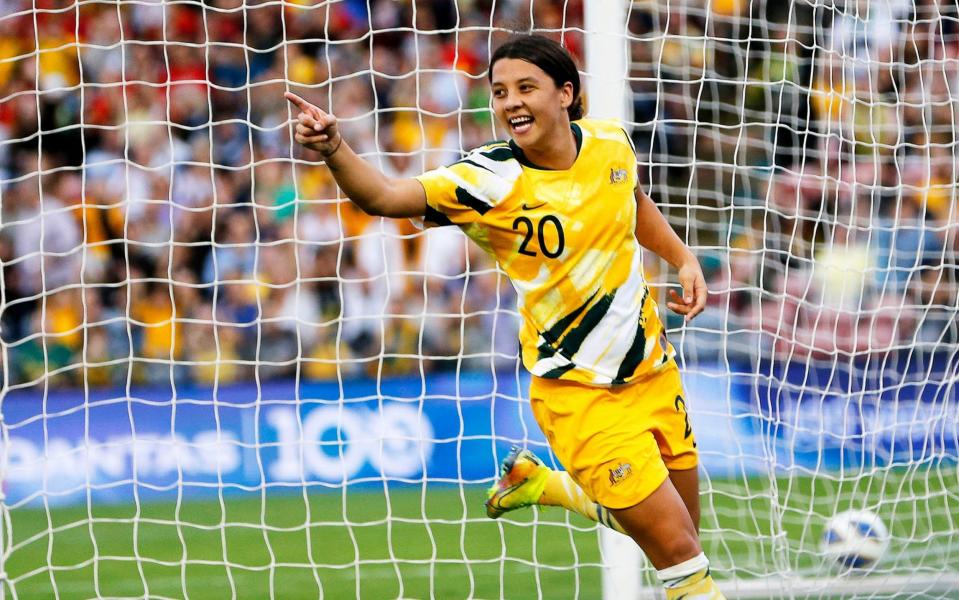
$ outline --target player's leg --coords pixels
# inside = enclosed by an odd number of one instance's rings
[[[607,389],[554,380],[534,379],[529,392],[533,411],[552,448],[569,473],[554,473],[538,461],[515,460],[511,468],[504,468],[504,477],[491,491],[496,516],[513,505],[552,504],[563,506],[633,537],[650,556],[667,591],[667,597],[694,600],[713,600],[723,598],[709,576],[708,562],[699,545],[695,522],[686,506],[686,497],[698,520],[698,498],[692,498],[698,488],[696,445],[686,417],[679,371],[673,366],[639,385]],[[670,470],[674,470],[682,494],[673,483]],[[619,508],[609,512],[605,507]]]
[[[488,490],[486,503],[487,515],[491,518],[497,518],[506,512],[533,505],[548,506],[560,506],[621,533],[626,533],[622,526],[614,520],[609,510],[590,498],[582,488],[564,471],[556,471],[548,467],[530,451],[514,447],[502,464],[498,481]]]
[[[655,564],[651,554],[664,544],[667,552],[674,553],[657,565],[657,574],[663,583],[668,599],[683,598],[690,600],[713,600],[723,598],[712,579],[708,561],[699,544],[698,534],[700,515],[698,456],[695,439],[686,412],[685,396],[678,369],[667,370],[647,384],[646,399],[658,399],[642,403],[650,411],[643,417],[650,422],[664,464],[668,470],[668,476],[660,487],[646,499],[617,516]],[[683,560],[682,555],[676,553],[677,542],[652,537],[658,534],[669,536],[668,531],[674,528],[683,528],[685,538],[692,534],[699,549],[695,555]],[[643,542],[631,530],[635,520],[641,521],[644,517],[660,523],[662,527],[649,533]],[[666,524],[663,515],[668,515]]]
[[[502,463],[499,480],[488,490],[486,507],[488,516],[497,518],[508,511],[537,504],[543,506],[560,506],[622,533],[626,532],[608,510],[593,498],[566,471],[553,471],[528,450],[514,448]],[[627,405],[602,418],[596,427],[607,428],[608,421],[622,420],[622,413],[635,413],[636,419],[649,423],[660,421],[657,432],[669,459],[669,467],[677,465],[683,469],[670,471],[669,475],[693,518],[694,524],[698,530],[699,513],[697,461],[694,441],[685,418],[685,404],[675,400],[683,395],[678,371],[673,370],[631,389],[642,409],[632,406],[633,398],[627,397]],[[595,414],[605,412],[602,405],[615,403],[619,394],[560,381],[536,380],[531,388],[531,404],[538,422],[558,455],[583,453],[569,448],[568,421],[577,429],[588,428]],[[598,402],[602,403],[589,412],[589,417],[569,419],[570,411]],[[661,454],[656,448],[655,438],[648,435],[640,436],[646,444],[648,455]],[[569,400],[569,406],[562,406],[562,399]],[[657,397],[661,407],[652,407]],[[627,432],[622,437],[629,438],[634,434]],[[627,440],[629,445],[635,446],[635,440]],[[559,417],[550,407],[558,410]]]
[[[530,451],[515,448],[502,463],[500,479],[488,490],[486,507],[488,516],[496,518],[509,511],[534,505],[562,507],[621,533],[627,533],[613,513],[589,497],[583,489],[564,471],[556,471],[548,467]],[[684,503],[697,533],[699,529],[700,511],[698,469],[670,470],[669,478]]]
[[[655,568],[666,592],[667,600],[720,600],[724,598],[712,579],[709,569],[709,562],[702,550],[694,522],[686,508],[684,500],[669,477],[654,492],[635,506],[611,511],[617,520],[642,549]]]
[[[552,427],[566,438],[578,436],[584,443],[575,448],[577,456],[586,457],[583,461],[556,452],[561,461],[581,462],[570,470],[590,495],[612,511],[613,522],[618,524],[639,544],[655,567],[669,599],[714,600],[724,598],[710,576],[709,562],[702,550],[698,536],[700,513],[698,467],[698,451],[686,410],[685,396],[678,368],[673,364],[633,385],[610,390],[588,406],[590,411],[569,429],[553,420]]]
[[[670,469],[669,474],[669,478],[677,492],[678,492],[684,503],[697,532],[698,533],[700,526],[700,492],[699,485],[698,468],[694,467],[689,469]]]
[[[682,598],[689,600],[717,600],[723,598],[710,576],[708,562],[700,546],[694,521],[687,510],[685,499],[673,484],[674,474],[687,492],[698,487],[695,469],[671,472],[668,477],[661,475],[662,483],[636,506],[617,510],[608,510],[590,498],[568,473],[551,470],[529,451],[515,448],[503,463],[502,477],[490,490],[487,505],[488,515],[495,519],[510,510],[535,504],[561,506],[632,537],[643,550],[655,568],[666,589],[667,599]],[[694,503],[698,509],[698,497]]]
[[[546,506],[559,506],[588,518],[620,533],[626,534],[625,529],[616,520],[611,511],[594,500],[564,471],[554,471],[549,479],[538,504]]]
[[[495,519],[507,511],[536,504],[543,506],[560,506],[621,533],[626,532],[613,518],[609,510],[593,498],[575,478],[565,471],[553,471],[529,451],[515,448],[502,463],[499,480],[487,491],[487,515]],[[566,381],[535,378],[530,388],[530,400],[534,415],[554,452],[561,461],[569,461],[567,457],[581,454],[578,449],[580,442],[575,433],[577,429],[604,429],[610,415],[600,415],[601,410],[590,411],[589,407],[609,395],[609,390]]]
[[[696,556],[702,552],[694,524],[681,497],[668,477],[647,497],[634,506],[610,510],[629,536],[633,538],[642,549],[654,567],[659,570],[684,562]]]

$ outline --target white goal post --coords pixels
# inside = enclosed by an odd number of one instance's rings
[[[585,2],[584,8],[585,50],[585,88],[588,99],[588,113],[590,117],[614,119],[627,124],[631,121],[631,93],[629,87],[629,48],[627,32],[627,0],[611,0],[607,2]],[[601,529],[599,533],[601,550],[604,562],[603,573],[603,599],[607,600],[640,597],[642,590],[640,565],[646,560],[637,545],[629,538],[611,530]]]

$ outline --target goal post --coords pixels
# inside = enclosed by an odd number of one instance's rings
[[[632,96],[629,86],[629,41],[627,24],[628,0],[611,0],[607,2],[584,2],[585,56],[585,89],[587,96],[587,116],[593,118],[615,119],[631,129],[632,115]],[[641,569],[645,557],[632,539],[603,527],[599,531],[600,545],[603,561],[602,595],[604,600],[640,597],[642,588]]]
[[[903,0],[774,2],[755,0],[213,0],[0,0],[0,597],[469,598],[660,598],[656,574],[631,540],[560,509],[529,509],[488,520],[484,494],[512,445],[527,446],[558,468],[528,404],[529,377],[518,360],[516,297],[503,272],[458,229],[367,217],[348,202],[321,161],[295,144],[283,91],[292,90],[336,114],[350,146],[395,178],[456,161],[472,148],[502,135],[491,118],[486,66],[492,49],[512,31],[533,31],[564,41],[582,69],[588,117],[620,119],[635,145],[641,184],[703,265],[710,291],[707,310],[689,324],[660,308],[681,367],[701,459],[701,539],[718,584],[728,598],[952,598],[959,587],[959,142],[959,9],[949,4]],[[819,547],[829,518],[849,509],[874,511],[890,531],[889,548],[870,569],[843,570]],[[675,271],[647,251],[643,271],[658,300],[675,281]]]

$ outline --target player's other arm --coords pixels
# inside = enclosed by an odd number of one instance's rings
[[[685,316],[687,322],[703,311],[706,304],[707,289],[703,273],[697,258],[669,225],[656,205],[638,186],[635,193],[637,205],[637,220],[635,232],[637,239],[641,245],[658,255],[678,270],[679,281],[683,289],[682,297],[671,289],[670,294],[673,300],[666,304],[672,311]]]
[[[391,179],[356,154],[343,139],[338,129],[335,117],[293,93],[287,92],[284,96],[300,110],[295,129],[295,141],[321,154],[340,188],[357,205],[368,214],[389,217],[410,217],[423,216],[426,209],[426,194],[422,185],[415,179]]]

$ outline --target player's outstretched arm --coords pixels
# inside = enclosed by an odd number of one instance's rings
[[[338,129],[336,117],[326,112],[295,94],[286,91],[285,98],[299,109],[295,131],[295,141],[321,154],[340,188],[356,204],[368,214],[389,217],[408,217],[423,216],[426,208],[426,192],[416,179],[390,179],[354,152],[342,137]]]
[[[665,260],[678,270],[678,276],[683,292],[682,297],[671,288],[669,292],[672,299],[666,305],[673,311],[684,316],[687,322],[703,311],[706,304],[707,288],[702,270],[697,258],[669,225],[656,205],[641,189],[637,188],[636,192],[637,210],[636,236],[639,243]]]

